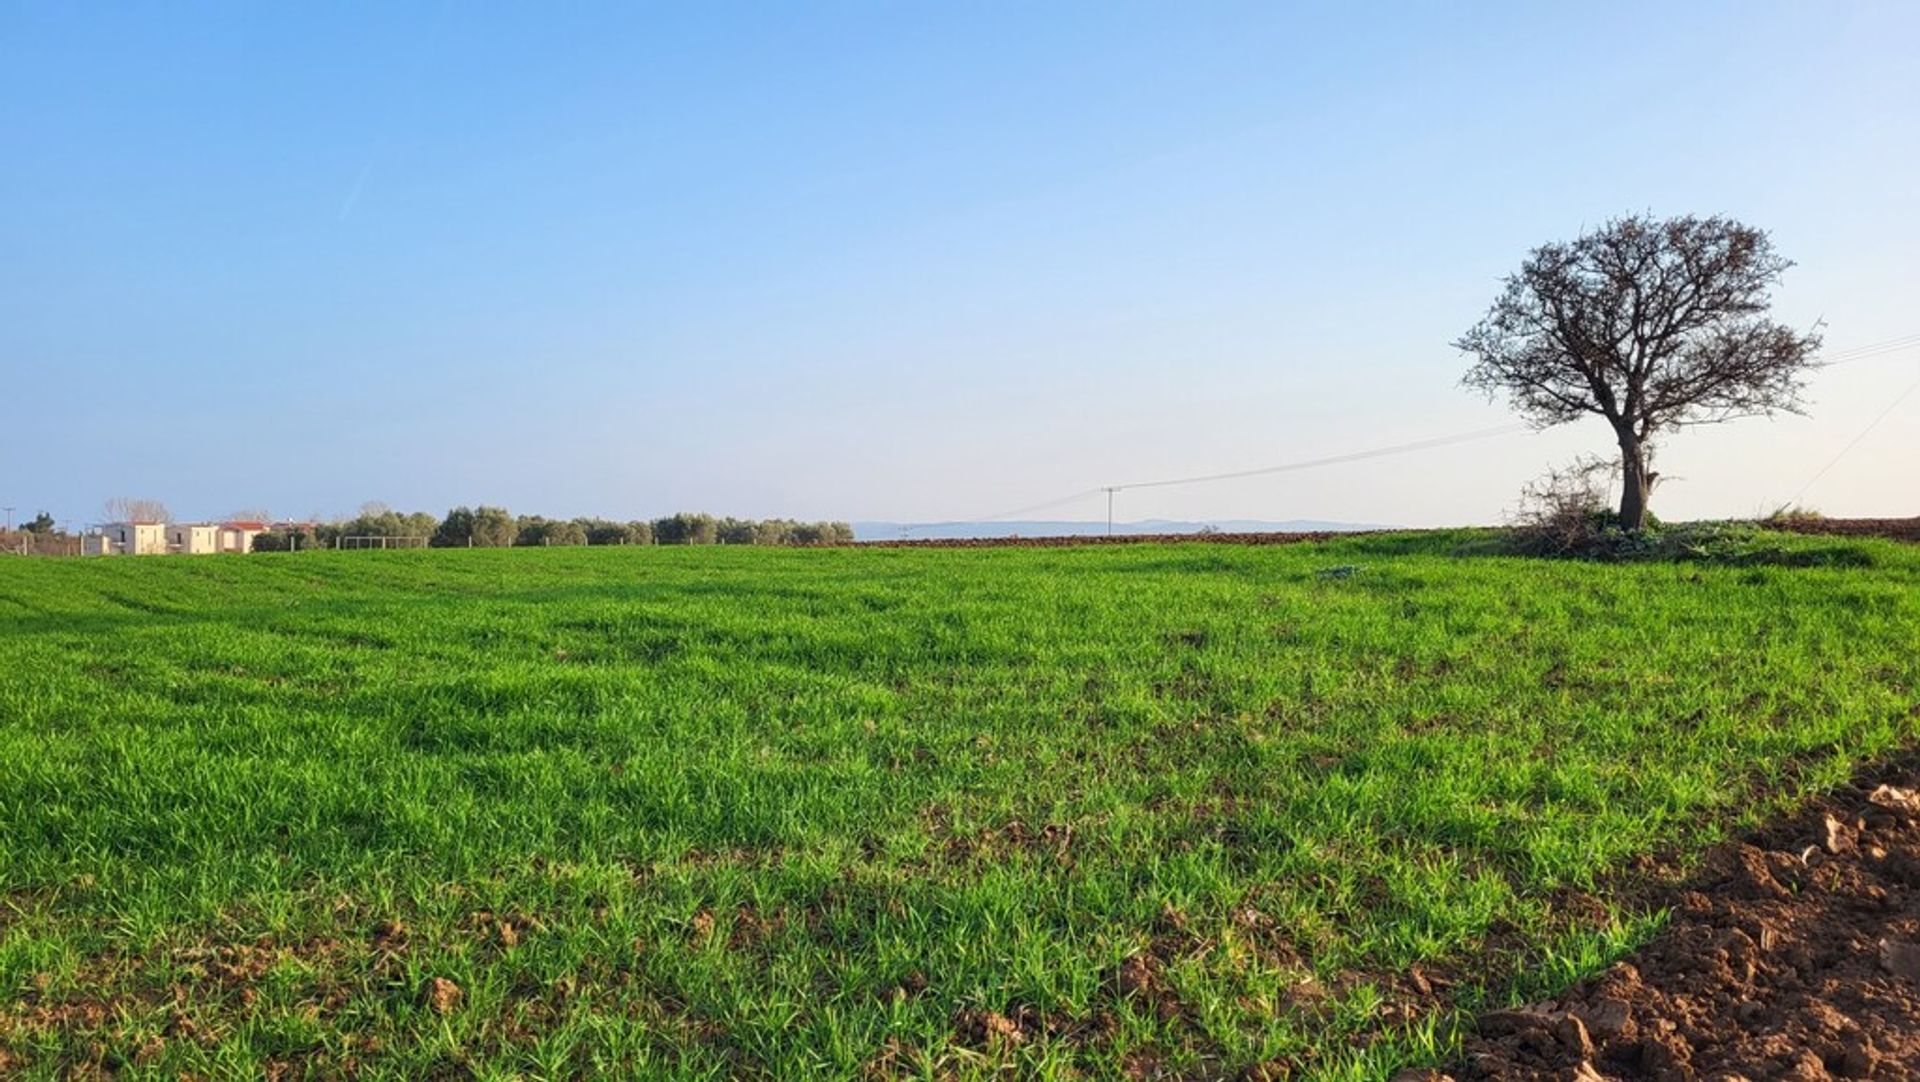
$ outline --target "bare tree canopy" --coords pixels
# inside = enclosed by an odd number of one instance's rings
[[[1504,391],[1524,418],[1543,428],[1593,414],[1609,422],[1621,451],[1621,524],[1631,530],[1643,527],[1652,483],[1652,438],[1687,425],[1799,410],[1805,374],[1814,366],[1819,334],[1798,332],[1768,319],[1771,289],[1792,263],[1776,254],[1767,233],[1726,218],[1630,216],[1607,223],[1572,242],[1547,244],[1532,251],[1482,321],[1453,344],[1475,359],[1463,382],[1492,396]]]
[[[105,520],[112,522],[171,522],[173,517],[163,502],[151,499],[123,497],[116,497],[106,501],[104,506]]]

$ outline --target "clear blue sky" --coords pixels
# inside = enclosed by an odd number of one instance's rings
[[[1478,317],[1529,247],[1626,211],[1727,213],[1766,227],[1797,266],[1776,299],[1783,319],[1827,318],[1832,351],[1919,332],[1920,5],[1902,4],[1546,5],[489,5],[434,3],[0,5],[0,502],[90,521],[112,495],[160,497],[184,518],[261,505],[283,516],[349,511],[370,498],[411,510],[489,501],[527,512],[637,517],[693,507],[731,514],[920,520],[972,517],[1103,484],[1256,466],[1498,425],[1508,414],[1456,386],[1463,363],[1446,344]],[[1496,520],[1529,476],[1607,439],[1592,424],[1335,469],[1122,496],[1121,517],[1312,517],[1413,524]],[[1917,350],[1819,374],[1812,417],[1720,427],[1670,441],[1655,507],[1670,516],[1750,513],[1786,500],[1920,373]],[[1917,393],[1803,497],[1830,513],[1920,514]],[[1098,501],[1058,513],[1096,518]]]

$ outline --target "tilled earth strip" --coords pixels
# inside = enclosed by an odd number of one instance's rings
[[[1875,536],[1920,543],[1920,517],[1903,519],[1812,519],[1774,523],[1777,528],[1799,533],[1844,536]]]
[[[1367,530],[1345,531],[1087,535],[966,538],[916,538],[858,541],[857,546],[891,548],[956,548],[1061,547],[1099,545],[1202,543],[1237,545],[1274,545],[1347,539],[1390,533],[1418,533],[1422,530]],[[1797,533],[1857,537],[1883,537],[1901,541],[1920,542],[1920,517],[1908,519],[1809,519],[1759,523],[1772,528]]]
[[[1920,1078],[1920,761],[1910,758],[1711,855],[1700,872],[1667,899],[1673,918],[1655,940],[1603,973],[1549,1002],[1483,1015],[1453,1079],[1725,1081]]]
[[[1282,545],[1370,536],[1387,531],[1356,530],[1351,531],[1148,534],[1021,536],[966,538],[908,538],[856,542],[859,546],[882,548],[1039,548],[1142,544],[1195,543],[1237,545]]]

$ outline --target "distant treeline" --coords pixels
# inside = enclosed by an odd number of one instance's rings
[[[843,544],[853,541],[853,528],[845,522],[803,522],[781,519],[752,520],[685,512],[661,519],[622,522],[597,518],[551,519],[536,515],[515,516],[502,508],[482,506],[476,508],[456,507],[442,519],[425,512],[403,513],[390,510],[366,511],[353,519],[328,523],[278,526],[253,538],[253,551],[281,551],[336,547],[343,538],[425,539],[431,547],[475,547],[686,544],[799,545]]]

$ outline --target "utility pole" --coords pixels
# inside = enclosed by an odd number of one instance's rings
[[[12,506],[4,506],[5,515],[6,529],[10,533],[12,529],[12,512],[15,508]]]
[[[1107,535],[1112,537],[1114,528],[1113,511],[1114,494],[1117,490],[1117,486],[1111,486],[1104,489],[1107,495]]]

